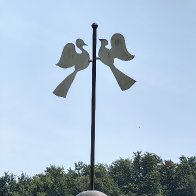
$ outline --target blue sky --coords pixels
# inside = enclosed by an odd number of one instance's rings
[[[109,164],[121,157],[126,158],[131,157],[136,150],[155,153],[163,158],[177,161],[181,155],[190,156],[196,155],[196,126],[195,122],[196,110],[196,62],[195,58],[196,46],[196,2],[192,0],[167,0],[163,1],[159,0],[139,1],[128,0],[120,1],[89,1],[64,1],[44,0],[40,1],[10,0],[0,0],[0,7],[0,142],[0,175],[7,171],[17,174],[24,172],[31,175],[42,172],[51,164],[60,166],[71,167],[78,161],[89,163],[90,155],[91,77],[91,64],[86,70],[79,72],[65,100],[55,96],[51,93],[56,87],[72,70],[65,70],[55,66],[59,59],[64,45],[69,42],[74,43],[77,38],[81,38],[88,44],[86,48],[91,55],[92,47],[92,31],[91,24],[94,22],[98,23],[98,38],[105,38],[109,40],[114,33],[120,33],[124,35],[128,50],[135,55],[135,59],[129,62],[116,60],[115,65],[125,73],[135,79],[137,83],[127,91],[122,92],[118,86],[109,68],[97,61],[97,99],[96,122],[96,162]],[[101,46],[98,41],[97,49]]]

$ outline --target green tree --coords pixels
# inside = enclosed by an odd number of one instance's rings
[[[135,194],[137,195],[140,191],[142,187],[143,175],[142,171],[143,171],[142,165],[141,164],[142,156],[143,156],[141,151],[138,151],[134,153],[132,166],[131,179],[131,183],[129,183],[129,188],[128,186],[129,191],[129,195],[133,195]]]
[[[123,193],[127,194],[129,191],[129,185],[132,179],[132,163],[130,159],[124,159],[120,158],[120,159],[112,163],[110,167],[109,168],[109,174],[110,176],[122,191]]]
[[[142,156],[141,160],[142,176],[142,181],[141,179],[142,185],[139,191],[139,194],[147,194],[148,196],[161,195],[161,184],[160,180],[161,180],[159,171],[162,163],[162,161],[160,157],[152,153],[146,153]]]
[[[152,153],[147,153],[143,154],[139,151],[134,154],[132,159],[120,159],[113,162],[110,166],[102,164],[97,164],[95,167],[95,189],[103,192],[111,196],[162,196],[160,195],[169,196],[196,196],[196,157],[192,157],[188,158],[184,156],[180,157],[180,163],[176,164],[171,161],[164,161],[158,156]],[[23,173],[19,177],[12,174],[6,173],[0,178],[0,196],[68,196],[73,196],[90,188],[90,166],[82,162],[75,163],[75,168],[65,172],[63,167],[59,167],[53,166],[47,167],[44,173],[30,177]]]
[[[90,188],[90,177],[89,179],[90,173],[90,166],[85,164],[83,162],[79,162],[75,164],[75,170],[69,169],[67,174],[69,177],[71,184],[69,184],[69,188],[70,188],[73,195],[76,195],[81,192],[85,190],[89,190]],[[107,166],[102,164],[99,164],[95,166],[95,189],[103,192],[109,195],[114,196],[120,195],[120,190],[117,185],[109,175]]]
[[[15,192],[14,196],[18,196],[22,195],[23,196],[27,196],[31,195],[31,179],[30,177],[23,173],[17,178],[17,190]]]
[[[33,196],[42,195],[52,196],[56,195],[58,196],[62,196],[66,195],[71,196],[71,195],[67,187],[68,178],[67,178],[63,168],[62,167],[50,166],[51,167],[47,167],[44,174],[40,174],[33,177],[32,180],[31,187],[31,191]]]
[[[176,187],[174,196],[196,196],[196,180],[194,177],[194,172],[190,164],[190,160],[184,156],[183,156],[181,157],[180,158],[180,165],[179,163],[176,170],[175,181],[175,187]]]
[[[103,192],[107,194],[107,195],[114,196],[118,196],[122,194],[121,191],[118,186],[115,182],[111,177],[109,174],[108,170],[108,166],[107,165],[99,164],[95,166],[95,189]]]
[[[191,156],[193,157],[187,158],[187,159],[192,171],[192,176],[193,174],[194,179],[196,179],[196,156]]]
[[[160,170],[161,180],[162,189],[163,195],[172,196],[174,195],[175,191],[175,174],[177,165],[170,160],[166,161],[164,161],[164,162],[161,166]]]
[[[75,168],[73,169],[70,168],[67,173],[66,176],[68,180],[67,182],[67,186],[69,190],[72,195],[76,195],[81,192],[85,190],[88,190],[90,185],[89,175],[90,171],[90,167],[86,164],[82,162],[77,162],[79,163],[75,163]]]
[[[0,177],[0,195],[5,196],[10,196],[14,195],[15,191],[16,191],[17,187],[16,188],[17,184],[16,178],[13,174],[9,174],[7,171],[6,173],[5,171],[4,176]]]

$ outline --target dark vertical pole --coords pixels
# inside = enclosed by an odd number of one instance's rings
[[[93,32],[93,44],[92,57],[93,55],[92,64],[92,100],[91,117],[91,165],[90,182],[90,189],[93,190],[94,190],[94,185],[95,167],[95,115],[96,97],[96,51],[97,33],[97,29],[98,25],[95,23],[92,24]]]

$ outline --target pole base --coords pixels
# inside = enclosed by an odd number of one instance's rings
[[[85,191],[80,193],[77,195],[75,196],[107,196],[107,195],[99,191],[88,190],[90,191]]]

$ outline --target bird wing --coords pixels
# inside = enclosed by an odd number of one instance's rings
[[[76,53],[75,46],[73,43],[69,43],[65,45],[63,50],[59,61],[56,65],[57,65],[63,68],[68,68],[74,65],[74,61]]]
[[[98,55],[100,59],[102,62],[103,63],[107,65],[113,65],[114,61],[114,58],[113,58],[111,53],[109,49],[105,47],[101,47],[99,50]]]
[[[74,60],[75,69],[78,71],[80,71],[88,67],[88,66],[90,62],[89,63],[90,57],[90,56],[88,52],[82,48],[82,53],[78,53],[76,54],[76,58]]]
[[[111,38],[111,44],[112,48],[111,49],[111,53],[113,54],[114,58],[119,58],[121,60],[128,61],[133,59],[134,57],[135,56],[131,54],[127,51],[125,41],[124,36],[118,33],[114,34]]]

